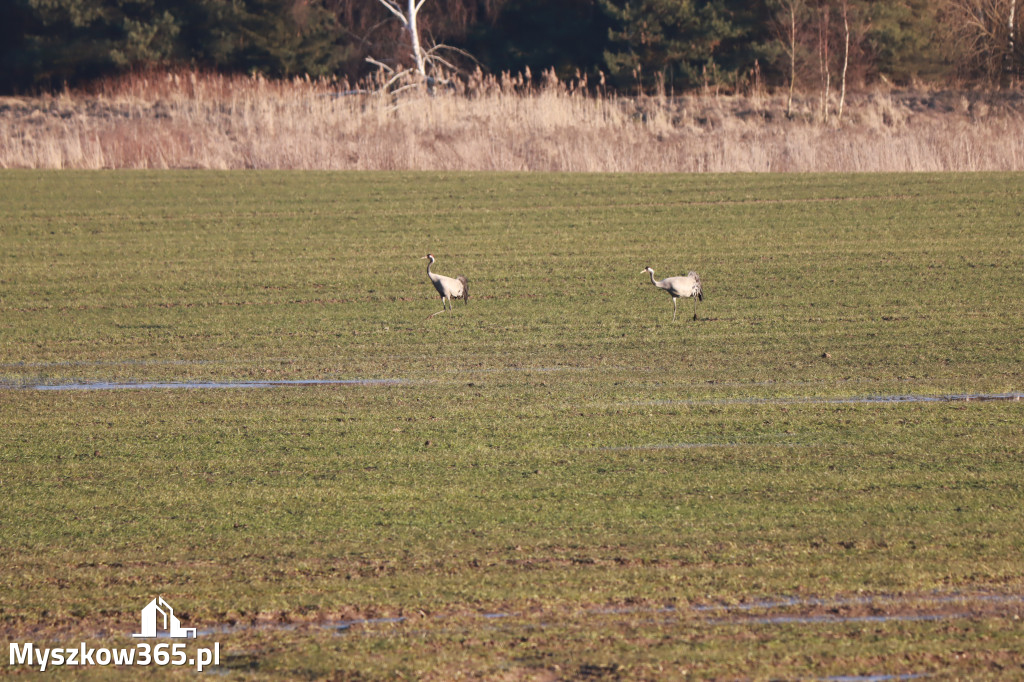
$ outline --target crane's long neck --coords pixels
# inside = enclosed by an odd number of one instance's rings
[[[654,274],[652,270],[648,270],[651,280],[653,285],[657,287],[662,288],[662,283],[656,280],[655,279]]]
[[[431,271],[431,268],[434,262],[434,258],[428,258],[427,268],[427,272],[429,279],[433,280],[435,276]]]

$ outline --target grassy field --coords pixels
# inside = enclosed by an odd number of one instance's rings
[[[159,594],[226,651],[218,671],[237,678],[345,679],[777,677],[904,674],[996,679],[1024,675],[1024,401],[845,402],[867,396],[1004,393],[1024,390],[1024,176],[1017,174],[731,176],[222,172],[5,172],[0,173],[0,624],[8,641],[130,643],[142,606]],[[313,379],[390,379],[391,383],[220,389],[38,390],[71,383],[291,381]],[[670,299],[640,272],[649,264],[659,277],[698,270],[707,293],[695,323],[686,299],[674,324]],[[430,250],[437,272],[469,277],[471,299],[444,316],[421,259]],[[371,618],[340,630],[324,623]]]

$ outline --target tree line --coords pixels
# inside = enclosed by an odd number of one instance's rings
[[[1017,36],[1021,21],[1017,0],[423,0],[418,12],[417,34],[449,70],[480,68],[493,73],[553,70],[561,78],[585,77],[592,86],[620,92],[684,92],[699,88],[738,93],[765,86],[837,94],[877,82],[999,86],[1018,83],[1024,68],[1024,50]],[[185,67],[225,72],[260,73],[270,77],[338,77],[354,82],[377,69],[415,66],[409,31],[383,0],[5,0],[0,11],[0,92],[13,93],[48,91],[134,70]]]

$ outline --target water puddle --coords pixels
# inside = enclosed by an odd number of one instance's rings
[[[681,607],[671,606],[652,607],[638,606],[592,608],[568,617],[573,620],[586,620],[606,616],[644,616],[661,617],[660,624],[676,623],[684,616],[696,617],[699,621],[708,625],[791,625],[916,622],[932,622],[989,617],[1010,617],[1004,613],[984,611],[970,606],[977,605],[1024,607],[1024,595],[977,594],[950,594],[909,596],[881,595],[838,599],[785,597],[730,604],[693,604]],[[397,625],[423,621],[418,618],[398,616],[292,623],[229,624],[199,629],[197,636],[217,635],[249,630],[268,630],[291,631],[306,628],[344,633],[358,626],[372,626],[365,634],[372,634],[374,625]],[[519,618],[535,620],[537,614],[509,612],[484,612],[471,617],[483,622]],[[876,611],[889,611],[893,613],[846,614],[833,612],[846,607],[860,607]],[[435,622],[456,621],[457,616],[434,615],[428,619]],[[828,613],[808,613],[823,608],[833,610]],[[558,614],[546,614],[548,619],[559,620]],[[956,604],[956,609],[943,608]]]
[[[201,637],[232,633],[251,630],[293,631],[305,626],[304,624],[294,623],[276,623],[272,624],[238,625],[223,625],[197,629],[196,636]],[[367,626],[393,624],[399,624],[406,621],[406,617],[383,617],[375,618],[323,621],[312,626],[319,630],[342,632],[346,631],[356,626]],[[163,636],[167,633],[158,633],[158,636]]]
[[[821,679],[825,682],[889,682],[893,680],[919,680],[924,677],[929,677],[928,673],[904,673],[901,675],[837,675],[834,677],[826,677]]]
[[[1016,613],[983,610],[970,605],[1009,606],[1019,608],[1024,605],[1024,595],[951,593],[915,595],[878,595],[844,598],[788,597],[767,598],[732,604],[694,604],[683,606],[633,606],[593,608],[570,614],[546,613],[485,612],[469,617],[477,621],[476,630],[499,629],[544,629],[564,620],[583,621],[616,616],[650,616],[649,623],[661,626],[674,624],[689,616],[704,624],[715,626],[847,624],[854,623],[933,622],[952,620],[1019,617]],[[440,614],[426,619],[402,616],[346,619],[315,622],[227,624],[198,629],[196,637],[208,637],[248,631],[296,631],[311,629],[349,636],[376,636],[393,634],[393,629],[373,627],[418,624],[427,628],[429,621],[464,631],[467,627],[462,616]],[[820,678],[829,682],[885,682],[929,677],[933,673],[881,673],[860,675],[844,675]],[[890,610],[894,613],[844,614],[833,611],[850,605],[875,610]],[[822,608],[834,610],[824,614],[808,612]],[[943,609],[956,604],[956,610]]]
[[[393,625],[405,623],[410,619],[403,616],[395,617],[363,618],[321,621],[312,623],[281,623],[227,624],[198,629],[196,635],[200,637],[224,634],[230,634],[250,630],[293,631],[302,628],[331,631],[342,633],[358,626]],[[477,617],[488,620],[514,617],[515,613],[480,613]],[[444,620],[445,616],[434,616],[433,620],[439,621]],[[158,636],[166,636],[161,631]]]
[[[783,615],[748,617],[738,621],[734,619],[711,619],[705,622],[712,625],[759,624],[775,625],[837,623],[845,624],[856,623],[928,622],[932,622],[944,620],[968,618],[976,614],[968,612],[961,613],[917,614],[877,615],[846,616],[832,614],[812,615]]]
[[[59,384],[42,384],[18,386],[0,386],[0,388],[10,390],[14,389],[44,391],[76,391],[176,389],[255,389],[296,386],[372,385],[391,385],[408,383],[403,379],[309,379],[307,380],[271,380],[212,382],[82,382]]]

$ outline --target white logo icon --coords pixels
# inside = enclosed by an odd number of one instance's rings
[[[196,628],[182,628],[178,618],[174,615],[172,607],[161,597],[157,597],[143,608],[141,614],[141,633],[133,634],[134,638],[149,638],[158,636],[158,613],[163,616],[163,630],[172,638],[196,638]]]

